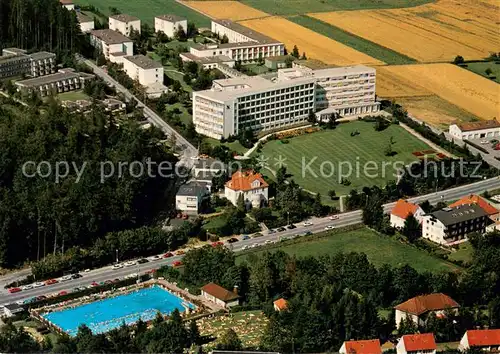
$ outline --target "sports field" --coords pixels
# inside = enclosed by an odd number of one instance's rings
[[[460,271],[460,268],[450,263],[444,261],[416,248],[398,241],[394,238],[386,236],[382,236],[371,230],[366,228],[361,228],[357,230],[344,232],[332,231],[330,236],[319,238],[314,238],[309,241],[305,238],[285,244],[281,243],[272,248],[266,247],[265,249],[250,253],[257,254],[268,251],[281,250],[293,255],[301,257],[308,256],[317,256],[327,254],[334,254],[340,252],[348,253],[353,252],[365,253],[370,261],[377,267],[387,263],[393,266],[400,266],[406,264],[410,265],[420,272]],[[244,254],[237,257],[237,263],[243,262],[250,254]]]
[[[290,52],[296,44],[301,54],[305,52],[308,57],[320,60],[328,64],[343,66],[356,64],[381,65],[383,62],[351,48],[347,46],[283,18],[279,17],[269,17],[265,18],[242,21],[240,23],[256,31],[260,32],[284,43]]]
[[[337,195],[347,195],[350,190],[375,185],[384,186],[388,180],[394,180],[397,169],[417,159],[412,152],[430,149],[427,145],[397,125],[391,125],[386,130],[379,132],[375,131],[373,123],[355,121],[341,124],[335,130],[326,130],[289,139],[289,143],[285,144],[277,140],[267,142],[262,149],[262,155],[267,158],[271,169],[276,169],[275,165],[278,160],[282,161],[294,180],[302,187],[310,191],[320,193],[324,196],[332,189],[336,191]],[[385,149],[389,145],[391,137],[394,143],[391,148],[398,154],[391,157],[385,156]],[[352,183],[347,186],[340,183],[341,176],[346,178]],[[357,131],[360,135],[350,136]],[[353,170],[349,175],[349,165]]]
[[[106,15],[110,13],[109,9],[114,7],[123,13],[135,16],[139,18],[143,21],[151,25],[154,25],[154,17],[163,14],[171,14],[187,18],[191,22],[195,23],[199,27],[210,27],[210,19],[195,11],[173,0],[129,0],[125,1],[121,0],[76,0],[75,3],[79,5],[93,5]]]
[[[288,15],[303,14],[307,12],[313,12],[345,10],[373,9],[390,8],[397,8],[421,5],[430,2],[430,0],[242,0],[242,2],[250,6],[274,15]]]
[[[452,64],[424,64],[420,65],[385,66],[382,70],[378,70],[378,80],[384,82],[389,83],[393,81],[398,82],[406,82],[409,88],[408,92],[402,91],[400,86],[396,85],[391,90],[390,85],[384,84],[377,87],[377,94],[382,97],[420,96],[425,95],[425,91],[430,92],[455,105],[483,119],[491,119],[500,117],[499,109],[500,105],[499,85],[493,81],[485,78]],[[385,78],[386,73],[390,74],[391,78]],[[397,78],[397,80],[390,79],[393,77]],[[414,93],[418,91],[421,93]]]
[[[193,8],[209,17],[219,19],[230,19],[234,21],[263,17],[268,16],[268,14],[248,6],[238,1],[222,1],[184,1],[181,3]]]
[[[481,59],[500,49],[500,36],[498,36],[498,16],[499,6],[483,0],[440,0],[436,3],[428,4],[411,8],[399,9],[326,12],[309,14],[310,16],[331,24],[344,30],[422,62],[451,61],[457,55],[461,55],[467,59]]]

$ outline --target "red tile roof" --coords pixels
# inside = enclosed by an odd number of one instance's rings
[[[231,189],[237,191],[247,191],[258,188],[264,188],[269,186],[264,180],[261,174],[253,171],[236,171],[232,176],[231,180],[226,182],[226,186]],[[257,180],[259,181],[259,187],[252,187],[252,183]]]
[[[236,299],[240,297],[235,293],[224,288],[212,282],[211,282],[202,287],[201,290],[206,293],[215,297],[216,298],[225,302],[228,302]]]
[[[403,335],[401,339],[404,343],[405,348],[407,352],[413,351],[428,350],[433,350],[437,349],[433,333],[424,333],[426,334]]]
[[[499,213],[499,211],[485,200],[481,197],[477,195],[471,195],[464,197],[448,206],[453,207],[454,207],[467,204],[476,204],[480,207],[489,215],[494,215]]]
[[[288,304],[286,300],[282,298],[281,298],[277,300],[272,303],[281,311],[287,308]]]
[[[60,3],[64,5],[67,5],[74,4],[73,0],[60,0]]]
[[[444,294],[440,293],[432,293],[434,294],[424,295],[418,296],[410,299],[405,302],[395,306],[395,309],[418,316],[429,311],[443,310],[447,308],[454,308],[459,307],[458,303],[450,297]]]
[[[469,347],[495,346],[500,345],[500,329],[487,329],[483,330],[468,330],[466,333],[469,345]]]
[[[348,341],[344,342],[346,351],[347,354],[378,354],[382,353],[379,339],[373,339],[375,340],[370,340]]]
[[[395,215],[403,219],[406,219],[410,213],[413,214],[418,210],[419,206],[415,204],[408,202],[407,201],[403,199],[399,199],[396,203],[391,212],[392,215]]]
[[[474,122],[469,122],[465,123],[457,124],[461,131],[472,131],[485,129],[489,129],[496,128],[500,127],[500,123],[495,119],[491,119],[493,120],[485,120]]]

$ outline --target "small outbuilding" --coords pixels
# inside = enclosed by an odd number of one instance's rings
[[[7,304],[3,306],[4,310],[4,313],[6,317],[12,317],[24,311],[24,308],[19,305],[15,303],[11,303],[13,304]]]
[[[207,284],[201,288],[201,295],[208,300],[213,302],[225,308],[228,308],[239,305],[239,296],[235,287],[235,291],[230,291],[212,282]]]

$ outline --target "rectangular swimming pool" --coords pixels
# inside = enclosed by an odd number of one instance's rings
[[[124,323],[128,325],[135,323],[140,319],[147,321],[154,319],[158,312],[167,315],[177,308],[182,312],[188,307],[194,309],[194,305],[185,301],[179,297],[158,286],[151,287],[138,290],[125,294],[63,310],[42,314],[42,317],[54,324],[70,335],[75,336],[81,324],[85,324],[91,329],[94,334],[104,333],[120,326]]]

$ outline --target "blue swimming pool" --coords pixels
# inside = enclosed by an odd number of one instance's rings
[[[94,334],[104,333],[120,326],[124,322],[128,325],[135,323],[140,319],[147,321],[152,319],[156,316],[157,312],[167,315],[177,308],[182,312],[187,307],[194,308],[194,305],[186,302],[182,299],[158,286],[141,289],[130,293],[90,303],[72,308],[45,314],[41,316],[59,327],[67,333],[72,336],[76,335],[79,325],[84,324],[88,326]]]

